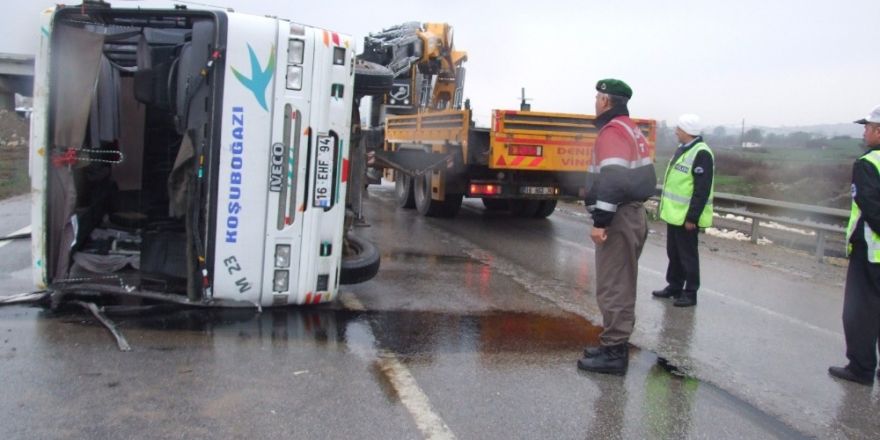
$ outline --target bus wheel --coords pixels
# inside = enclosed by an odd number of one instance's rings
[[[395,195],[398,206],[407,209],[412,209],[416,207],[413,189],[413,178],[410,176],[395,170]]]
[[[354,284],[364,282],[370,280],[377,274],[380,264],[380,255],[376,246],[371,242],[365,239],[350,234],[346,234],[344,241],[343,255],[341,261],[340,284]]]

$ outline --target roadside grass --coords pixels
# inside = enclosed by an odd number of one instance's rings
[[[857,146],[853,146],[850,142],[837,141],[830,144],[827,148],[821,149],[791,148],[747,149],[718,149],[714,151],[718,154],[722,154],[728,157],[732,156],[753,161],[790,164],[819,163],[827,164],[846,163],[851,164],[862,152]]]
[[[718,175],[715,179],[715,191],[736,194],[749,194],[752,192],[751,183],[747,182],[744,176]]]
[[[827,147],[822,149],[791,148],[753,149],[727,149],[721,148],[714,150],[715,160],[715,191],[778,200],[847,209],[850,203],[849,196],[852,163],[862,152],[852,141],[832,139]],[[655,164],[658,180],[662,182],[672,152],[658,152]]]

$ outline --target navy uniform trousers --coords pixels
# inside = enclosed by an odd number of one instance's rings
[[[871,263],[867,262],[867,249],[865,241],[855,241],[849,263],[845,285],[843,315],[843,322],[846,345],[846,355],[850,362],[849,367],[856,374],[867,376],[873,375],[877,364],[877,345],[880,334],[880,264]]]
[[[679,291],[683,290],[696,292],[700,285],[700,273],[698,249],[698,227],[691,231],[686,230],[684,226],[678,226],[667,224],[667,254],[669,262],[666,275],[666,280],[670,290]]]

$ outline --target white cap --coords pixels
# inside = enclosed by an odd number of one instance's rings
[[[879,106],[874,107],[870,113],[870,114],[863,118],[854,122],[858,124],[876,123],[880,123],[880,104]]]
[[[679,118],[676,127],[680,129],[684,132],[692,136],[697,136],[700,134],[702,127],[700,123],[700,117],[694,114],[682,114]]]

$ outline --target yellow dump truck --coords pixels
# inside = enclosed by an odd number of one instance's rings
[[[415,113],[411,115],[388,116],[385,121],[385,139],[383,151],[376,153],[379,162],[394,170],[385,172],[386,178],[395,182],[397,199],[400,207],[415,208],[424,215],[450,217],[458,212],[463,197],[480,197],[488,210],[508,210],[516,216],[543,218],[553,213],[558,200],[574,200],[582,198],[593,147],[598,131],[594,124],[594,116],[586,115],[525,111],[497,110],[493,112],[491,128],[476,128],[472,122],[470,109]],[[655,120],[634,119],[649,141],[653,151],[656,136]]]

